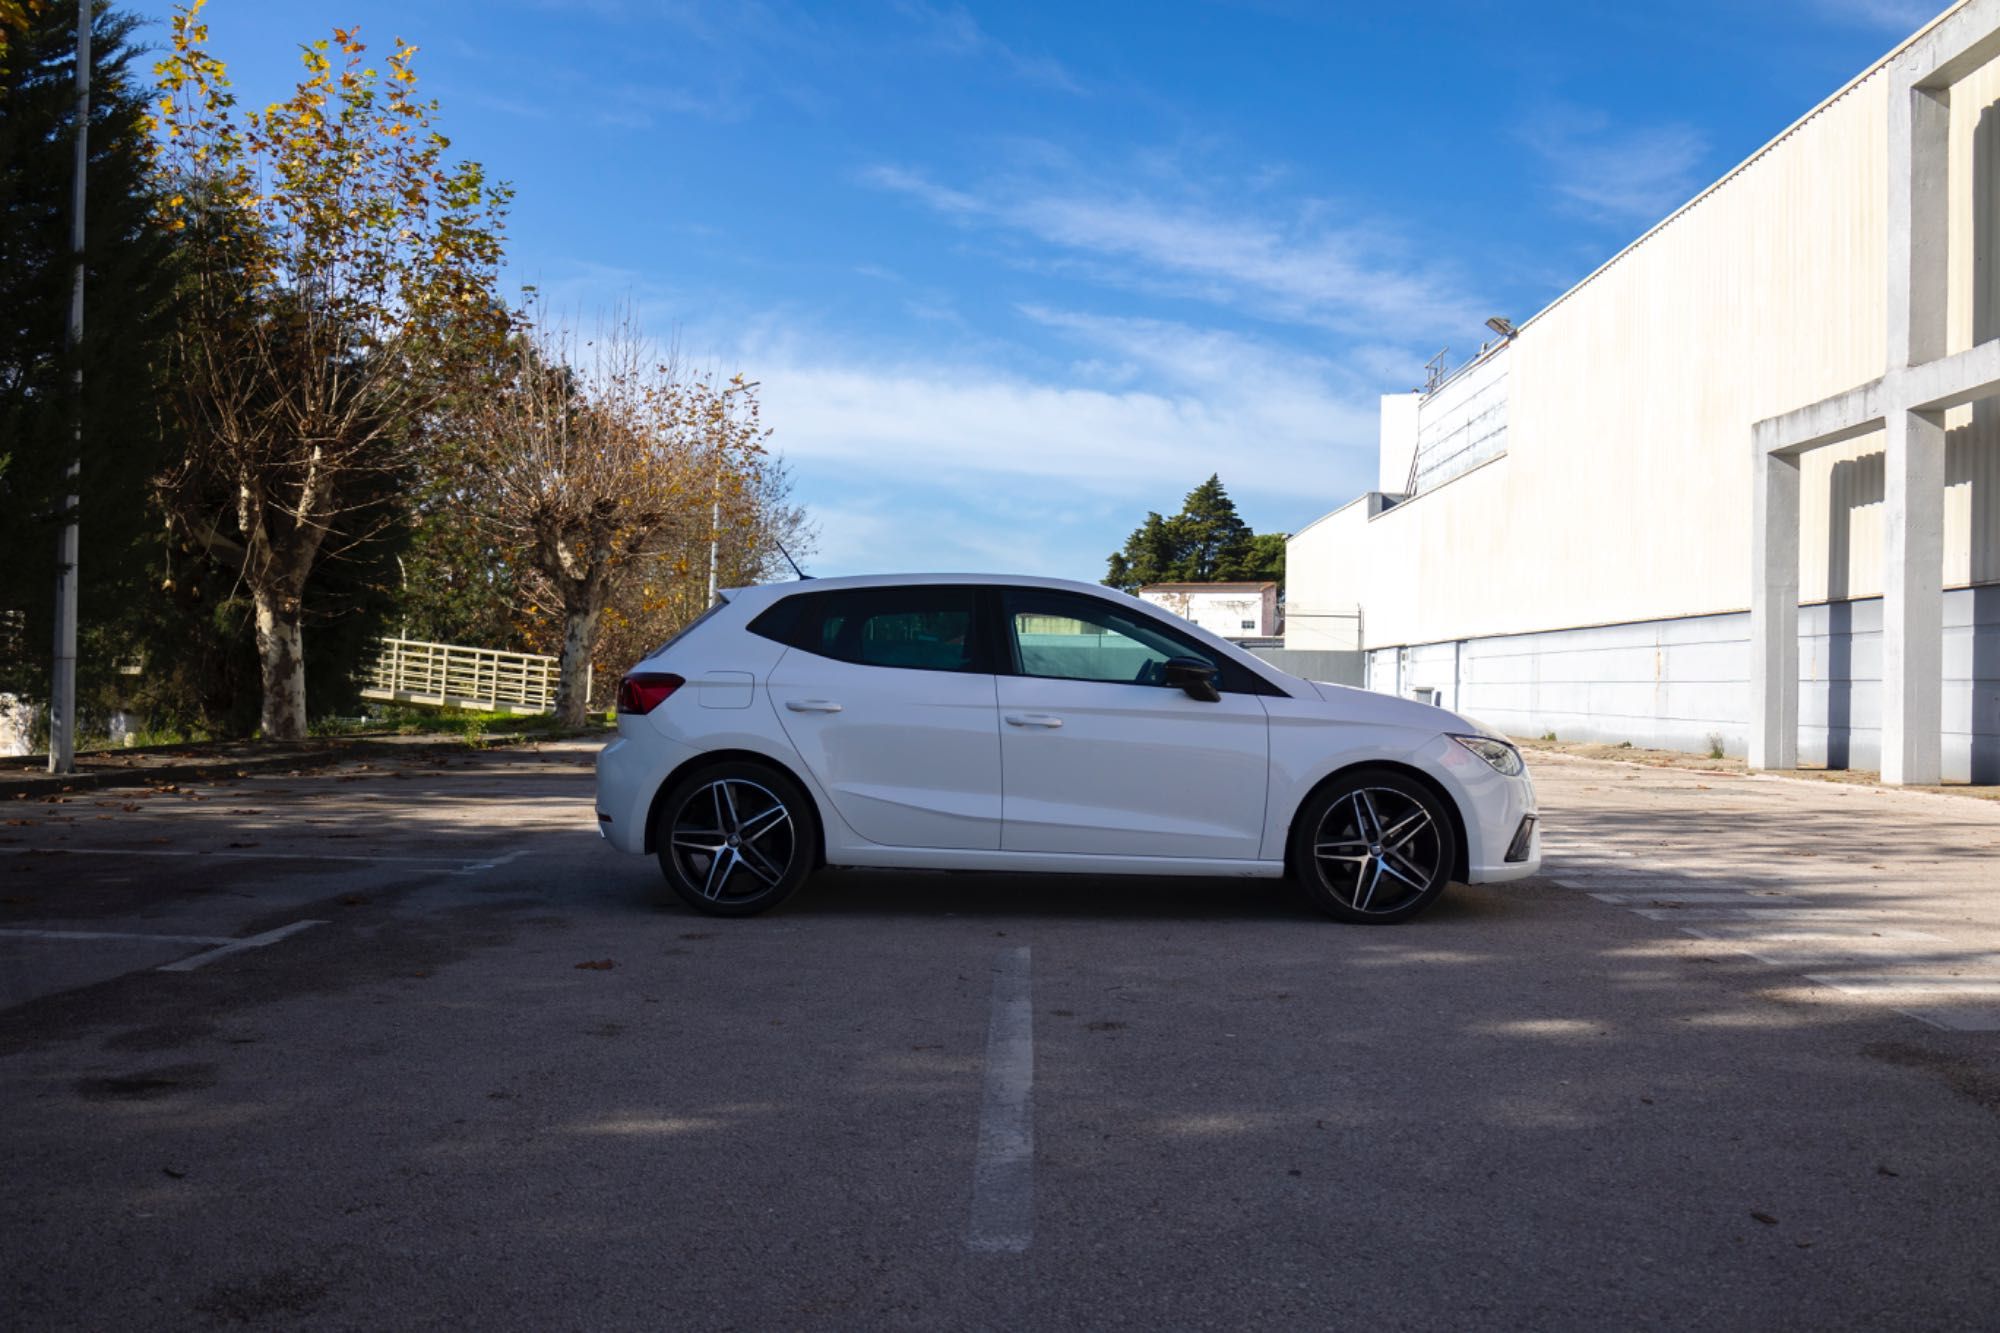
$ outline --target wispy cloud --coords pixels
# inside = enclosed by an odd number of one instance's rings
[[[1686,201],[1701,184],[1701,170],[1710,149],[1706,136],[1688,125],[1619,126],[1602,112],[1570,105],[1550,106],[1520,128],[1519,137],[1547,163],[1556,196],[1571,210],[1599,220],[1624,224],[1656,221]]]
[[[1807,6],[1823,17],[1835,21],[1902,32],[1913,32],[1948,7],[1942,0],[1806,0]]]
[[[907,196],[962,225],[984,227],[1053,247],[1053,253],[1022,256],[1023,264],[1044,269],[1066,265],[1073,276],[1237,307],[1271,319],[1389,337],[1418,337],[1475,323],[1475,306],[1449,277],[1408,258],[1406,241],[1390,227],[1358,220],[1335,223],[1321,201],[1272,201],[1261,213],[1217,207],[1196,190],[1119,188],[1066,179],[1066,172],[1020,174],[969,186],[947,185],[907,166],[879,165],[863,173],[870,185]]]
[[[813,494],[827,566],[850,571],[912,567],[1016,568],[1089,576],[1148,506],[1171,506],[1193,484],[1218,469],[1250,519],[1267,527],[1298,525],[1368,483],[1377,425],[1374,392],[1331,361],[1256,338],[1166,321],[1116,318],[1031,306],[1017,314],[1076,353],[1069,364],[1022,372],[988,359],[956,360],[945,354],[885,361],[860,357],[836,340],[774,327],[735,346],[723,360],[755,370],[778,447]]]
[[[916,24],[922,42],[950,55],[993,60],[1020,80],[1076,96],[1087,92],[1083,84],[1065,65],[1051,56],[1023,54],[987,32],[961,4],[935,5],[918,0],[900,0],[895,8]]]

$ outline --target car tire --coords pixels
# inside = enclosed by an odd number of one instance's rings
[[[654,842],[661,870],[676,895],[695,911],[712,916],[744,917],[770,910],[793,894],[815,868],[819,831],[811,800],[793,779],[773,766],[749,761],[730,761],[706,766],[680,779],[659,806]]]
[[[1316,906],[1339,921],[1361,924],[1391,924],[1409,920],[1435,901],[1451,878],[1455,863],[1454,825],[1443,801],[1424,784],[1403,773],[1387,770],[1361,770],[1338,777],[1308,798],[1294,821],[1290,856],[1293,871]]]

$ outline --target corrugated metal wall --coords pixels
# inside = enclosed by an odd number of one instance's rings
[[[1369,688],[1412,696],[1420,690],[1438,690],[1438,701],[1516,736],[1542,736],[1704,752],[1717,737],[1728,755],[1742,755],[1748,705],[1749,625],[1747,613],[1734,613],[1372,650],[1367,656]],[[1862,599],[1810,606],[1801,610],[1800,756],[1804,763],[1870,769],[1879,767],[1880,599]],[[1947,780],[2000,783],[2000,585],[1947,592],[1944,611],[1944,772]]]
[[[1413,494],[1429,490],[1506,451],[1508,420],[1508,347],[1503,345],[1464,369],[1419,404]]]

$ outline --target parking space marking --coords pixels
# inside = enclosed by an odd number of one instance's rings
[[[157,848],[88,848],[0,846],[0,854],[59,856],[108,856],[261,860],[325,861],[377,864],[414,864],[443,866],[466,872],[488,869],[505,864],[527,853],[521,849],[489,859],[384,854],[279,852],[248,850],[201,851]]]
[[[1756,904],[1769,905],[1785,901],[1784,897],[1768,892],[1678,892],[1666,889],[1655,892],[1591,892],[1590,896],[1596,900],[1614,905],[1633,906],[1659,906],[1663,904],[1683,903],[1747,905]]]
[[[1820,907],[1803,903],[1791,906],[1658,908],[1649,906],[1630,908],[1635,914],[1655,921],[1754,922],[1771,922],[1783,924],[1804,920],[1859,924],[1884,922],[1890,919],[1889,913],[1874,909]]]
[[[470,874],[492,869],[512,862],[528,854],[528,850],[519,848],[487,860],[465,863],[457,873]]]
[[[1022,947],[1003,951],[995,961],[985,1065],[984,1093],[979,1123],[967,1247],[975,1252],[1022,1253],[1031,1246],[1034,1208],[1032,1091],[1033,1049],[1030,949]]]
[[[232,937],[165,935],[131,932],[80,931],[49,929],[8,928],[0,930],[0,938],[93,941],[111,940],[167,943],[220,945],[232,943]]]
[[[252,937],[230,940],[221,946],[163,966],[156,970],[166,972],[183,972],[195,970],[221,958],[238,953],[271,945],[311,927],[327,923],[323,920],[306,919]]]

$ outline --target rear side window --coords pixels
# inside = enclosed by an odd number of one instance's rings
[[[780,602],[751,623],[752,631],[814,654],[855,664],[893,668],[944,671],[979,671],[978,620],[974,590],[969,587],[940,585],[857,589],[799,595]]]
[[[729,604],[727,599],[718,595],[709,607],[673,634],[649,654],[649,658],[658,656]]]

